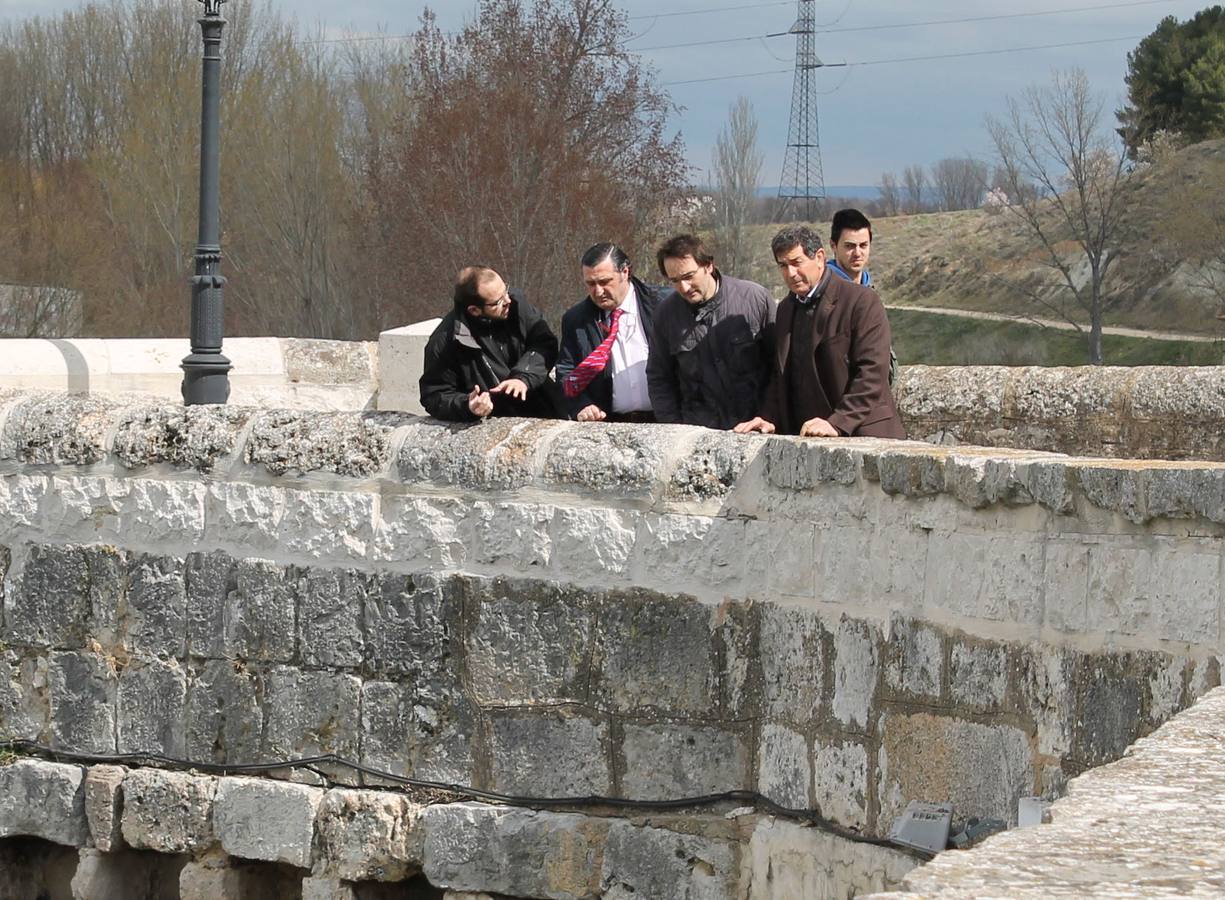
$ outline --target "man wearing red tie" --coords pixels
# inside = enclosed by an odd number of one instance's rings
[[[648,353],[653,334],[653,316],[663,290],[634,278],[627,255],[613,243],[599,243],[588,249],[581,259],[582,275],[588,295],[568,310],[562,318],[561,348],[555,371],[569,416],[579,421],[654,422],[646,377]]]

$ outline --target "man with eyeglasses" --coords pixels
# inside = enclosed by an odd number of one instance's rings
[[[774,353],[774,326],[776,303],[762,285],[724,275],[715,267],[714,258],[700,238],[691,234],[680,234],[667,241],[658,249],[657,264],[674,289],[661,301],[655,317],[655,339],[651,344],[647,372],[650,397],[658,422],[694,424],[726,430],[752,417],[760,407]]]
[[[598,243],[587,250],[581,258],[581,273],[588,295],[562,315],[561,348],[556,374],[569,415],[579,421],[655,422],[647,386],[646,367],[653,330],[653,316],[665,289],[644,283],[632,274],[629,259],[622,249],[611,243]]]
[[[556,385],[548,375],[558,355],[558,342],[541,313],[525,301],[517,290],[509,289],[498,272],[484,266],[467,266],[459,272],[453,295],[454,307],[442,320],[429,339],[425,351],[424,370],[419,382],[421,405],[435,418],[454,421],[469,421],[492,416],[526,416],[554,418],[560,413]]]

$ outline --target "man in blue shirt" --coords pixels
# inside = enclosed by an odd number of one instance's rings
[[[873,286],[868,269],[872,235],[870,221],[857,209],[849,208],[837,211],[832,219],[830,243],[834,254],[834,260],[828,262],[829,268],[838,276],[863,286]]]

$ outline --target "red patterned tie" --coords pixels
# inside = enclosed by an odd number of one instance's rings
[[[563,391],[568,398],[574,398],[584,392],[589,385],[607,366],[617,334],[619,319],[623,311],[619,308],[611,312],[611,321],[606,338],[588,356],[563,378],[562,384]]]

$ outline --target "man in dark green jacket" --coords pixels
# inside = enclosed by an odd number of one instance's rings
[[[530,416],[548,418],[559,417],[560,399],[556,385],[549,376],[558,354],[558,342],[542,315],[516,291],[508,288],[498,272],[483,266],[470,266],[460,271],[454,293],[454,307],[434,331],[426,345],[423,374],[419,382],[421,405],[435,418],[456,421],[469,421],[490,416]]]

